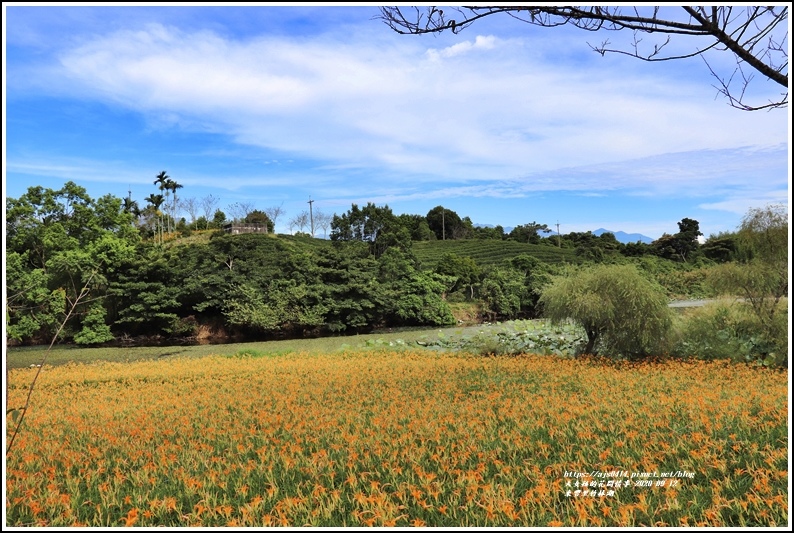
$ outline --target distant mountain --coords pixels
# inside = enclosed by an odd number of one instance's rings
[[[622,231],[614,231],[600,228],[592,232],[594,235],[599,236],[605,233],[613,233],[617,241],[625,244],[640,241],[647,244],[652,243],[654,239],[641,234],[635,233],[629,234]]]
[[[652,243],[654,239],[641,234],[635,233],[629,234],[622,231],[614,231],[600,228],[592,232],[594,235],[599,236],[604,233],[613,233],[618,241],[625,244],[640,241],[647,244]],[[481,227],[494,228],[495,226],[491,224],[472,224],[476,227]],[[509,234],[512,231],[513,227],[507,226],[503,228],[505,234]],[[549,234],[541,234],[541,236],[546,237],[555,235],[557,233],[553,232]]]

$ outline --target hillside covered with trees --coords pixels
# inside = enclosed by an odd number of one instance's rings
[[[665,289],[667,297],[708,296],[707,272],[719,265],[739,261],[739,232],[713,236],[700,246],[698,222],[687,218],[678,223],[679,231],[648,243],[621,244],[609,232],[598,237],[589,232],[551,235],[548,226],[533,222],[511,229],[475,227],[469,219],[439,205],[425,215],[394,215],[388,206],[352,206],[348,212],[310,221],[312,232],[322,220],[330,229],[330,239],[313,238],[310,234],[275,235],[273,219],[283,211],[244,209],[229,217],[209,201],[213,216],[179,218],[178,186],[163,171],[156,181],[171,197],[153,194],[142,211],[135,202],[107,195],[95,200],[71,181],[58,191],[32,186],[23,196],[6,200],[6,331],[9,344],[48,343],[56,334],[60,342],[95,345],[137,338],[147,341],[208,336],[253,339],[362,332],[381,327],[454,325],[453,304],[473,305],[482,319],[532,318],[541,315],[540,295],[553,279],[596,263],[633,264],[647,280]],[[221,231],[227,221],[260,223],[269,233],[234,235]]]

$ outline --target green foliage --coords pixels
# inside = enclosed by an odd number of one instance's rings
[[[571,248],[559,248],[550,246],[526,244],[508,240],[504,241],[488,239],[465,239],[454,240],[423,242],[413,242],[411,248],[418,260],[423,270],[434,270],[445,254],[452,254],[458,257],[467,257],[472,259],[481,269],[490,266],[501,266],[508,260],[523,254],[531,256],[545,263],[557,264],[566,263],[580,263],[579,259]]]
[[[377,325],[380,312],[385,304],[384,294],[378,281],[378,262],[370,254],[367,246],[356,241],[322,251],[318,259],[324,298],[328,305],[328,310],[326,314],[326,327],[333,332],[349,330],[357,331]]]
[[[718,294],[737,296],[742,297],[756,318],[759,338],[771,346],[778,346],[780,337],[781,311],[780,301],[788,295],[788,217],[784,206],[770,205],[763,208],[751,209],[744,218],[737,234],[737,254],[741,261],[722,264],[715,267],[709,278],[709,283]],[[788,352],[786,343],[785,353],[778,347],[774,348],[777,360],[783,360],[787,364]]]
[[[518,316],[527,299],[527,291],[520,278],[514,270],[502,267],[496,267],[488,271],[479,288],[479,294],[484,304],[484,309],[491,321],[499,318],[514,318]]]
[[[398,218],[401,225],[409,231],[411,241],[427,241],[436,239],[435,233],[429,227],[426,217],[419,215],[401,214]]]
[[[35,341],[51,337],[73,303],[78,303],[61,333],[62,337],[68,339],[72,332],[94,330],[99,323],[83,325],[81,319],[95,320],[96,311],[90,309],[89,301],[101,302],[105,299],[108,277],[112,276],[118,263],[134,254],[139,237],[134,227],[132,214],[124,209],[122,201],[109,195],[93,200],[83,188],[69,181],[59,190],[31,187],[18,199],[9,198],[6,202],[6,264],[7,270],[6,287],[8,292],[6,322],[10,339],[22,342]],[[107,337],[107,332],[100,332],[97,338]],[[90,292],[90,298],[85,298],[85,291]]]
[[[217,209],[214,214],[210,227],[215,229],[219,229],[223,227],[223,225],[227,222],[227,218],[225,213],[221,209]]]
[[[72,302],[78,302],[59,338],[89,345],[101,343],[115,335],[191,335],[202,325],[217,325],[230,333],[279,332],[293,335],[348,331],[362,332],[380,326],[450,325],[454,320],[449,301],[470,302],[492,319],[538,316],[540,293],[561,265],[581,262],[586,257],[603,261],[631,261],[616,254],[619,246],[612,235],[570,234],[562,239],[565,247],[550,246],[545,238],[535,245],[503,239],[503,228],[474,228],[470,220],[438,205],[427,217],[413,215],[394,216],[389,208],[370,204],[336,217],[331,241],[304,236],[228,235],[212,231],[196,232],[188,239],[162,233],[175,222],[161,207],[175,204],[178,186],[161,173],[162,194],[151,196],[147,210],[136,209],[134,203],[107,195],[93,201],[82,188],[70,182],[58,191],[33,186],[20,199],[7,199],[6,287],[7,291],[6,326],[8,339],[22,344],[51,338]],[[690,262],[683,271],[658,257],[637,258],[650,278],[664,283],[669,294],[706,295],[702,274]],[[754,287],[777,278],[768,270],[771,247],[759,241],[754,252],[741,252],[757,271],[745,269],[743,276],[755,275]],[[267,215],[253,210],[247,220],[267,223]],[[218,209],[211,224],[219,228],[226,216]],[[544,226],[532,223],[521,230],[545,231]],[[436,240],[434,229],[446,233],[447,240]],[[157,246],[141,237],[158,235]],[[745,233],[741,242],[751,242],[755,233]],[[181,220],[174,228],[190,231]]]
[[[705,257],[716,262],[721,263],[732,261],[738,259],[738,245],[736,233],[726,232],[722,232],[715,235],[711,235],[701,247],[701,251]]]
[[[447,276],[419,271],[416,267],[416,260],[411,253],[394,248],[390,248],[379,259],[379,275],[380,287],[384,295],[383,321],[399,325],[448,325],[454,323],[454,318],[447,303],[442,297],[450,280]]]
[[[20,253],[12,251],[6,253],[6,333],[9,338],[18,342],[30,339],[46,339],[53,335],[62,318],[66,303],[66,292],[61,289],[53,289],[48,288],[49,277],[44,269],[40,268],[29,269],[28,252]]]
[[[485,227],[481,226],[472,228],[472,238],[479,239],[490,239],[499,241],[504,240],[507,236],[504,231],[504,229],[501,225],[497,225],[494,227]]]
[[[507,238],[518,242],[522,242],[532,244],[540,244],[541,238],[539,231],[547,234],[551,232],[551,231],[546,224],[539,224],[533,221],[533,222],[526,224],[517,226],[512,229]]]
[[[579,327],[569,324],[552,324],[545,320],[516,320],[503,323],[497,326],[487,326],[476,328],[473,332],[448,335],[441,333],[432,341],[425,339],[417,341],[420,345],[433,349],[454,350],[480,355],[508,355],[531,354],[574,356],[585,335]]]
[[[672,315],[667,305],[667,299],[661,287],[647,280],[632,265],[599,265],[580,269],[566,276],[556,278],[551,284],[544,289],[540,299],[544,315],[556,323],[572,320],[584,328],[588,342],[582,351],[594,354],[602,350],[613,356],[639,357],[662,351],[672,322]]]
[[[679,228],[679,232],[673,235],[664,234],[652,244],[652,248],[655,254],[663,258],[685,262],[690,261],[698,255],[700,246],[697,238],[702,235],[699,229],[699,221],[688,218],[684,218],[678,224]]]
[[[398,247],[404,249],[410,248],[411,234],[409,229],[403,226],[388,206],[378,207],[372,203],[368,203],[364,208],[360,208],[354,203],[348,212],[342,215],[334,215],[331,224],[332,231],[330,237],[332,241],[341,242],[358,241],[368,243],[370,251],[375,257],[379,257],[390,247]]]
[[[669,299],[697,299],[714,297],[716,293],[709,280],[715,266],[706,260],[690,263],[685,263],[668,260],[654,255],[644,255],[640,257],[627,258],[628,262],[638,268],[644,277],[657,283],[663,287]]]
[[[111,307],[115,313],[114,324],[123,326],[128,334],[148,334],[152,335],[172,332],[179,320],[178,310],[180,306],[177,297],[183,288],[183,280],[179,280],[169,265],[175,253],[153,245],[142,245],[135,255],[117,263],[116,271],[109,281],[107,292]]]
[[[446,240],[466,239],[473,236],[473,226],[471,221],[466,217],[462,218],[454,211],[440,206],[436,206],[427,213],[426,218],[429,228],[434,233],[437,240],[445,241]]]
[[[313,304],[308,297],[307,285],[299,284],[293,280],[274,280],[263,290],[245,283],[233,289],[223,304],[224,314],[229,324],[254,328],[265,331],[323,325],[325,307]]]
[[[479,281],[482,274],[480,269],[474,260],[468,257],[460,257],[451,253],[444,253],[435,268],[435,273],[455,280],[449,288],[449,292],[454,292],[468,287],[468,294],[469,298],[474,298],[474,287]]]
[[[266,213],[260,210],[253,210],[247,215],[243,221],[244,223],[255,224],[264,224],[267,228],[268,232],[272,234],[274,231],[274,224],[271,220]]]
[[[770,325],[761,324],[758,317],[746,303],[729,300],[723,300],[689,311],[677,321],[677,339],[671,353],[681,358],[716,359],[724,359],[740,362],[756,363],[767,366],[786,366],[788,350],[788,324],[787,307],[784,301],[778,303],[779,309]]]
[[[490,320],[501,319],[510,319],[520,317],[536,317],[539,313],[538,302],[543,289],[551,280],[550,275],[550,269],[547,264],[541,262],[529,255],[521,254],[507,261],[502,266],[488,269],[485,274],[479,288],[479,293],[484,309]]]
[[[74,342],[82,345],[99,344],[113,340],[114,338],[109,326],[105,323],[106,312],[105,308],[99,303],[95,302],[89,309],[85,317],[82,322],[82,330],[74,336]]]
[[[587,232],[574,232],[561,236],[561,244],[565,247],[573,248],[575,254],[580,262],[586,261],[600,263],[614,258],[620,250],[621,246],[612,233],[607,233],[597,236],[588,230]]]
[[[782,205],[768,205],[763,208],[751,208],[742,220],[737,236],[738,245],[740,254],[744,260],[749,261],[755,260],[772,265],[776,265],[788,262],[788,216],[786,207]]]

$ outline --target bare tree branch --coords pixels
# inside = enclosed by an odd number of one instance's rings
[[[482,18],[498,14],[505,14],[530,25],[547,28],[568,25],[590,32],[627,30],[634,33],[632,42],[627,49],[611,48],[607,38],[598,46],[589,45],[597,54],[619,53],[649,62],[685,59],[700,55],[705,60],[704,53],[714,49],[732,54],[736,59],[736,69],[729,76],[720,76],[707,61],[707,68],[717,80],[716,90],[727,98],[729,105],[743,111],[788,107],[787,5],[771,6],[667,6],[664,17],[659,6],[636,7],[618,6],[508,6],[423,7],[381,7],[379,19],[397,33],[415,35],[450,31],[456,34]],[[747,103],[747,87],[754,78],[749,71],[754,71],[786,89],[778,99],[760,105]],[[673,38],[686,37],[704,44],[687,53],[666,54],[666,48]],[[661,34],[664,40],[643,44],[643,34]]]

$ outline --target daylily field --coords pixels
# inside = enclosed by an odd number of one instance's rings
[[[44,367],[22,429],[6,459],[6,525],[18,526],[652,526],[785,526],[788,522],[788,389],[786,372],[726,363],[678,362],[632,364],[552,356],[487,357],[422,350],[374,351],[316,354],[303,353],[263,357],[210,357]],[[8,407],[22,406],[35,369],[19,369],[8,373]]]

